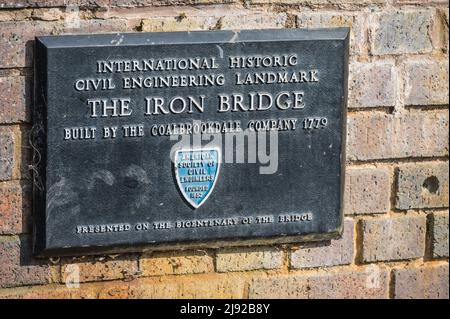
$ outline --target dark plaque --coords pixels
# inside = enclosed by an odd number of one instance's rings
[[[181,247],[216,247],[240,243],[271,243],[335,238],[342,230],[342,196],[343,192],[348,52],[348,28],[313,30],[280,30],[149,33],[40,37],[36,39],[35,62],[35,107],[32,144],[34,149],[34,183],[35,253],[40,256],[100,253]]]

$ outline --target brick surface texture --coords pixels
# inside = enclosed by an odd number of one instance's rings
[[[419,258],[423,257],[425,248],[426,222],[425,216],[401,216],[401,217],[377,219],[370,219],[362,221],[362,246],[363,244],[362,258],[364,262],[384,261]]]
[[[258,269],[275,269],[281,267],[283,259],[283,252],[276,248],[262,247],[257,248],[235,248],[219,250],[217,253],[216,262],[217,271],[221,272],[253,270]]]
[[[437,212],[432,214],[431,229],[431,233],[432,255],[436,258],[440,258],[449,257],[449,214],[448,210],[445,212]]]
[[[366,269],[366,271],[343,271],[339,273],[332,273],[324,274],[320,273],[301,276],[288,276],[272,277],[261,279],[255,279],[250,286],[249,298],[292,298],[296,299],[333,298],[350,298],[354,299],[359,298],[387,298],[388,287],[387,286],[387,271],[384,269]]]
[[[316,298],[449,298],[448,244],[449,188],[449,12],[447,0],[122,0],[74,0],[69,7],[66,0],[2,0],[0,4],[0,298]],[[155,32],[284,28],[329,28],[350,27],[350,35],[345,180],[342,193],[344,226],[342,237],[324,241],[272,244],[265,242],[255,245],[242,244],[236,247],[207,247],[109,255],[34,259],[31,249],[33,234],[31,145],[27,142],[33,127],[33,53],[34,37],[44,35],[136,32]],[[80,287],[73,289],[66,285],[75,281]]]
[[[291,252],[290,257],[290,264],[291,268],[305,268],[322,267],[348,264],[352,263],[354,256],[354,239],[355,235],[354,228],[354,223],[352,219],[347,219],[344,223],[344,231],[340,239],[332,240],[329,242],[322,243],[322,242],[301,245],[300,249]]]
[[[421,267],[416,268],[396,269],[393,271],[395,279],[395,286],[394,288],[395,298],[401,299],[420,298],[445,299],[449,299],[449,291],[448,287],[449,277],[449,272],[448,263],[435,266]]]
[[[448,162],[429,162],[417,164],[408,164],[400,166],[398,177],[398,190],[396,207],[399,209],[422,208],[443,207],[448,207],[449,199],[449,167]]]
[[[389,169],[385,168],[365,169],[356,168],[354,169],[347,169],[346,175],[345,196],[344,203],[345,213],[350,215],[355,214],[384,213],[389,211],[390,207],[390,191],[391,179]]]

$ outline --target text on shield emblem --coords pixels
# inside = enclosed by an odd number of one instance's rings
[[[212,193],[218,177],[220,165],[220,152],[219,148],[210,148],[206,149],[198,149],[176,150],[175,155],[174,164],[176,180],[180,191],[187,202],[195,208],[200,207],[208,198]]]

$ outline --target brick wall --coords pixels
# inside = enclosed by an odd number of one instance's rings
[[[301,298],[345,297],[350,298],[449,298],[448,238],[449,198],[449,143],[448,30],[449,20],[448,1],[434,0],[181,0],[78,0],[70,2],[80,7],[67,6],[65,0],[0,0],[0,298],[142,298],[205,297],[253,298],[276,297]],[[78,33],[273,28],[329,27],[351,26],[351,34],[346,186],[345,197],[345,231],[341,239],[318,243],[214,249],[38,260],[32,258],[30,252],[31,185],[29,133],[32,127],[30,119],[32,78],[32,41],[35,35]],[[80,288],[68,288],[64,283],[70,280],[74,269],[80,269]]]

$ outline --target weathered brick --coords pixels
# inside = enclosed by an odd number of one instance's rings
[[[344,230],[342,238],[325,242],[302,244],[299,249],[291,252],[290,257],[290,268],[301,268],[324,267],[330,266],[343,265],[352,263],[354,256],[354,221],[351,219],[346,219],[344,225]]]
[[[169,6],[167,5],[174,6],[195,5],[218,4],[223,4],[238,3],[240,0],[109,0],[108,5],[111,6],[120,6],[124,7],[133,6]],[[108,1],[108,0],[101,0],[104,1]],[[87,2],[86,0],[83,1]]]
[[[247,14],[243,13],[243,14],[236,16],[229,16],[225,15],[217,24],[218,29],[228,30],[243,29],[275,28],[284,28],[286,24],[287,19],[287,15],[284,13],[275,14],[267,13],[253,13]]]
[[[420,105],[447,105],[449,102],[449,63],[447,58],[445,61],[430,61],[426,60],[412,61],[408,61],[405,65],[406,74],[405,89],[405,104],[415,106]]]
[[[20,8],[41,7],[66,7],[69,3],[67,0],[5,0],[0,3],[0,8]],[[93,7],[104,6],[110,3],[111,0],[74,0],[70,2],[70,6],[86,6]],[[116,0],[117,3],[124,0]]]
[[[356,62],[350,64],[349,81],[349,98],[348,105],[350,108],[373,107],[387,107],[395,105],[396,95],[396,73],[394,65],[391,63],[382,62],[362,63]]]
[[[338,6],[347,5],[369,5],[386,3],[388,0],[247,0],[252,4],[281,4],[292,5],[296,4],[297,5],[301,4],[316,5],[334,5]]]
[[[286,275],[274,277],[254,279],[250,284],[249,295],[250,298],[281,298],[286,299],[290,298],[301,299],[331,298],[335,299],[378,298],[388,298],[388,275],[386,269],[375,266],[370,266],[362,270],[347,270],[340,272],[316,273],[301,275]]]
[[[67,20],[62,23],[55,23],[55,34],[79,34],[102,33],[106,33],[123,32],[130,31],[126,19],[97,20],[95,19],[87,20],[82,19],[78,21],[77,19],[67,21]]]
[[[0,181],[9,180],[13,178],[14,164],[15,140],[14,131],[8,127],[0,127]]]
[[[0,61],[0,68],[6,68],[32,66],[33,42],[35,36],[52,34],[54,25],[49,23],[30,21],[21,21],[19,22],[8,22],[0,23],[0,55],[2,58]]]
[[[237,29],[236,25],[239,25],[238,29],[273,28],[281,28],[285,26],[287,18],[286,13],[274,14],[263,12],[257,12],[246,10],[238,10],[234,9],[225,11],[222,9],[215,8],[213,9],[207,9],[199,11],[186,10],[186,12],[180,10],[173,12],[169,15],[164,11],[160,11],[161,16],[155,15],[151,17],[143,19],[141,23],[141,30],[154,32],[161,31],[193,31],[197,30],[228,29]]]
[[[330,12],[324,11],[318,12],[303,12],[297,15],[297,28],[321,28],[344,27],[351,27],[350,36],[350,55],[360,55],[366,53],[367,41],[365,27],[366,15],[362,12],[352,13],[354,12],[340,12],[332,11]]]
[[[109,0],[109,6],[112,7],[118,6],[121,7],[144,7],[151,6],[149,7],[172,6],[177,6],[198,5],[202,6],[203,5],[220,5],[236,3],[240,3],[240,0]],[[104,0],[102,1],[108,1]]]
[[[44,8],[46,9],[33,10],[32,14],[32,18],[37,20],[52,21],[56,21],[62,19],[65,13],[58,8]]]
[[[375,13],[369,17],[371,52],[376,55],[393,54],[401,54],[414,53],[431,52],[433,48],[431,40],[430,31],[433,27],[433,18],[434,20],[433,10],[402,10],[400,11],[391,11]]]
[[[143,19],[141,23],[141,30],[145,32],[157,32],[180,31],[186,31],[205,30],[212,29],[216,25],[217,21],[217,17],[187,17],[183,18],[177,17],[159,17],[153,18]]]
[[[431,242],[432,256],[435,258],[449,257],[449,211],[445,212],[437,212],[432,214],[431,219]]]
[[[446,0],[447,4],[447,7],[441,8],[437,8],[437,13],[440,20],[440,28],[437,29],[436,34],[436,39],[435,41],[439,47],[444,53],[448,54],[449,50],[449,15],[448,0]]]
[[[28,179],[30,176],[29,166],[31,153],[31,149],[28,142],[28,135],[29,131],[26,127],[12,126],[0,126],[0,181],[3,181],[15,179]]]
[[[0,23],[0,55],[2,58],[0,61],[0,68],[25,67],[23,66],[31,67],[33,59],[33,48],[35,36],[77,33],[81,34],[86,33],[106,33],[127,31],[129,28],[126,21],[121,19],[101,20],[87,20],[79,19],[75,17],[70,19],[66,17],[65,21],[57,22],[31,21],[9,22],[4,22]]]
[[[449,162],[430,162],[428,163],[418,163],[401,165],[399,169],[397,182],[398,188],[396,204],[396,208],[401,209],[440,207],[448,207],[449,203]]]
[[[379,112],[370,113],[360,112],[353,114],[349,114],[348,118],[347,141],[347,159],[352,160],[364,160],[398,158],[444,156],[448,155],[449,145],[448,147],[449,131],[448,109],[431,112],[417,112],[411,111],[398,114],[387,114]]]
[[[448,4],[448,0],[394,0],[394,4],[398,4],[402,5],[407,4]]]
[[[30,79],[16,74],[10,74],[2,75],[0,70],[0,92],[2,92],[2,96],[0,100],[0,124],[27,122],[30,120],[30,111],[31,87]]]
[[[361,224],[362,242],[362,262],[384,261],[399,260],[423,257],[425,248],[426,224],[426,216],[414,215],[412,216],[406,216],[377,219],[372,219],[362,220]]]
[[[355,214],[384,213],[390,210],[391,183],[389,170],[385,168],[380,168],[368,169],[365,168],[361,169],[347,169],[346,176],[344,199],[344,213],[350,215]]]
[[[243,298],[245,289],[246,279],[241,276],[215,274],[201,275],[191,276],[169,276],[161,278],[140,278],[129,281],[120,281],[98,282],[80,284],[79,288],[69,288],[64,285],[52,285],[28,287],[23,287],[11,289],[0,289],[0,299],[14,298],[23,299],[36,298],[40,299],[83,298],[93,299],[98,298],[195,298]]]
[[[279,268],[282,266],[283,258],[283,252],[275,247],[261,247],[249,247],[225,248],[218,251],[216,257],[216,270],[219,272],[244,271],[262,269],[266,269],[266,270]]]
[[[153,31],[200,30],[213,28],[220,16],[220,11],[212,6],[212,10],[209,6],[200,10],[196,7],[186,6],[140,7],[121,7],[110,7],[106,10],[97,10],[92,13],[96,19],[109,20],[119,20],[126,21],[128,25],[140,28],[141,31]],[[236,10],[226,5],[222,6],[222,16],[225,9],[228,14],[233,14]],[[202,23],[206,24],[203,27]]]
[[[448,263],[440,265],[424,266],[419,268],[399,269],[393,270],[395,287],[394,285],[394,297],[398,299],[449,299],[449,270]]]
[[[140,270],[143,276],[156,276],[176,274],[183,274],[206,273],[214,271],[214,266],[213,259],[206,251],[183,251],[181,252],[169,252],[147,253],[142,256],[140,260]]]
[[[117,283],[119,282],[114,282],[109,285],[101,285],[99,288],[99,285],[85,287],[95,293],[95,298],[100,299],[124,299],[129,297],[129,284],[125,282]]]
[[[37,260],[32,257],[30,239],[29,237],[24,237],[20,238],[14,237],[0,237],[0,288],[6,287],[23,286],[27,285],[51,283],[55,278],[55,274],[48,262],[44,260]]]
[[[101,282],[82,284],[78,286],[54,285],[43,285],[39,286],[23,287],[4,289],[0,289],[0,299],[81,299],[107,299],[128,298],[129,285],[127,282],[111,281],[107,281],[105,282]]]
[[[132,277],[138,274],[138,263],[137,256],[133,255],[121,255],[117,258],[103,257],[87,258],[87,260],[76,258],[72,260],[68,259],[64,259],[61,266],[62,280],[64,282],[73,280],[75,275],[79,278],[79,282],[99,281],[104,280],[122,279]]]
[[[13,21],[19,21],[23,20],[28,19],[31,17],[32,10],[28,9],[22,9],[18,10],[0,10],[0,22]]]
[[[66,288],[59,286],[49,286],[36,286],[15,288],[5,289],[0,289],[0,300],[3,299],[66,299],[77,298],[79,289],[74,289],[70,290]]]
[[[9,181],[7,182],[0,182],[0,234],[19,234],[29,232],[31,229],[31,187],[28,183],[16,181]]]
[[[243,276],[231,274],[200,274],[193,276],[180,276],[150,277],[137,279],[130,283],[129,297],[142,299],[153,298],[174,298],[191,299],[198,298],[202,299],[221,298],[230,299],[243,298],[247,280]]]

